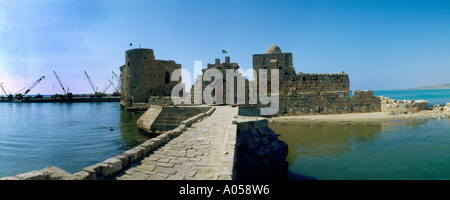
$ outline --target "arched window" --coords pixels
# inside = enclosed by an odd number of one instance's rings
[[[170,75],[168,71],[166,71],[165,74],[165,79],[164,80],[165,84],[169,84],[170,82]]]

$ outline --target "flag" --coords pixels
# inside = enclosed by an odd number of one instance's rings
[[[132,43],[130,43],[130,46],[132,46]]]
[[[222,49],[222,53],[228,53],[226,50]]]

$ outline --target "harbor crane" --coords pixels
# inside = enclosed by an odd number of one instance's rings
[[[114,84],[109,80],[107,80],[111,83],[110,84],[106,86],[102,93],[106,93],[106,90],[109,89],[110,86]]]
[[[115,87],[115,92],[112,94],[116,96],[120,95],[121,84],[120,79],[116,73],[115,74],[113,70],[112,73],[114,78],[117,82],[117,87]]]
[[[109,80],[110,83],[114,89],[114,91],[113,95],[117,95],[116,96],[119,94],[118,87],[117,88],[111,80]]]
[[[24,94],[19,93],[27,88],[28,87],[25,87],[17,92],[16,91],[16,95],[15,97],[20,100],[23,96],[27,94],[38,84],[44,79],[45,79],[45,76],[42,76],[42,77],[31,84],[25,92]]]
[[[66,97],[70,99],[73,97],[73,94],[70,92],[68,87],[67,86],[67,91],[64,86],[65,85],[56,73],[54,70],[53,72],[60,85],[64,92],[64,96],[68,96]]]
[[[95,95],[98,93],[95,86],[93,84],[89,76],[86,71],[84,71],[87,78],[93,90]]]
[[[1,84],[0,82],[0,87],[2,90],[2,99],[4,94],[5,95],[9,98],[7,99],[12,99],[13,97],[12,92],[11,92],[5,87],[3,81]]]
[[[94,92],[94,96],[98,96],[97,97],[101,96],[105,96],[105,94],[103,93],[98,92],[98,91],[97,87],[94,86],[91,79],[87,73],[88,72],[84,71],[87,78]]]
[[[3,93],[2,94],[2,95],[5,94],[7,95],[12,94],[7,88],[6,90],[6,86],[5,88],[3,81],[1,84],[0,82],[0,86],[1,88]]]

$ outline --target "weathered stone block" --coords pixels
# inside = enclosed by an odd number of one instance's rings
[[[180,130],[185,131],[187,130],[186,126],[182,124],[182,125],[179,126]]]
[[[96,178],[94,179],[96,179],[102,174],[103,168],[104,167],[107,165],[103,163],[96,163],[96,164],[83,168],[84,171],[88,172],[90,176],[95,176]]]
[[[52,166],[42,169],[44,170],[41,170],[48,175],[48,180],[62,180],[66,177],[72,176],[71,175],[71,174],[59,168]]]
[[[80,171],[74,174],[72,174],[72,176],[64,178],[64,180],[97,180],[97,176],[96,175],[94,176],[90,176],[92,175],[85,171]]]
[[[16,177],[21,180],[48,180],[48,174],[47,174],[43,171],[32,171],[30,172],[29,172],[17,175]]]
[[[139,153],[137,149],[133,148],[133,149],[128,150],[123,153],[124,156],[125,154],[128,158],[129,163],[133,163],[134,162],[138,159],[139,159]]]
[[[110,158],[102,162],[107,165],[102,168],[102,175],[105,176],[109,176],[121,170],[122,168],[122,161],[116,158]]]
[[[143,148],[145,148],[146,153],[147,153],[155,149],[156,148],[155,143],[149,140],[147,140],[147,141],[143,143],[140,145],[139,146]]]
[[[124,154],[121,154],[115,157],[115,158],[121,161],[122,166],[127,166],[129,161],[129,160],[128,156]]]
[[[145,156],[148,152],[146,149],[146,148],[139,146],[136,147],[132,149],[135,149],[138,153],[138,159],[139,159]]]

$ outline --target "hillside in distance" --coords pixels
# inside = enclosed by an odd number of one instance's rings
[[[448,84],[442,84],[427,86],[417,87],[411,88],[407,88],[407,90],[416,90],[431,89],[450,89],[450,83]]]

